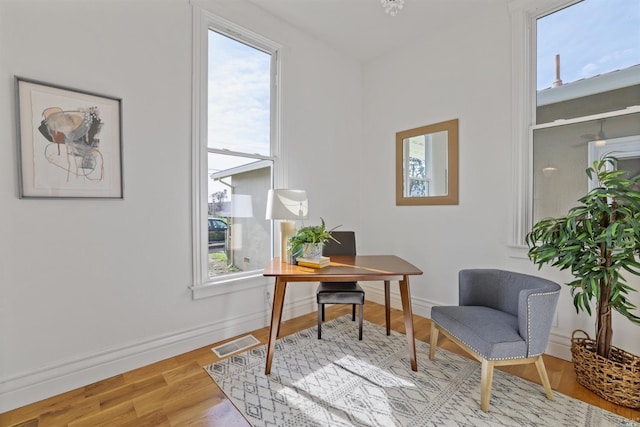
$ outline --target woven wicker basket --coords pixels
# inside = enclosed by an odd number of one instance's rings
[[[597,354],[596,344],[585,331],[575,330],[572,335],[571,345],[574,367],[578,383],[582,385],[602,398],[619,405],[631,408],[640,408],[640,357],[634,355],[612,346],[610,359],[602,357]],[[575,333],[582,333],[585,337],[577,338]]]

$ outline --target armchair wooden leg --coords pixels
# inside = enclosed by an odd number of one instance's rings
[[[489,405],[491,393],[493,372],[494,366],[494,362],[483,359],[481,363],[481,409],[485,412],[489,412]]]
[[[438,336],[438,330],[435,324],[435,322],[431,321],[430,342],[429,357],[430,361],[435,359],[435,352],[437,344]]]
[[[541,355],[536,359],[535,364],[537,369],[543,386],[545,390],[547,398],[550,400],[554,400],[551,387],[543,360],[542,355]]]
[[[356,315],[356,304],[352,304],[352,321],[355,321]]]

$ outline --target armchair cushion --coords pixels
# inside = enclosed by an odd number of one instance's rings
[[[518,331],[518,318],[510,314],[487,307],[477,306],[441,306],[432,308],[431,319],[442,326],[477,353],[482,355],[488,360],[497,360],[518,357],[525,358],[527,351],[526,344]]]

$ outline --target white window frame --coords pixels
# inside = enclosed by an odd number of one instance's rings
[[[509,237],[509,256],[528,259],[525,237],[532,225],[532,205],[533,183],[532,173],[533,153],[533,128],[535,124],[536,98],[536,20],[540,17],[579,2],[579,0],[510,0],[509,7],[511,18],[511,42],[512,64],[511,74],[512,132],[512,202],[510,215],[511,221]]]
[[[536,124],[537,93],[536,88],[537,67],[536,58],[537,47],[536,20],[541,17],[580,2],[582,0],[510,0],[509,7],[511,18],[512,85],[511,89],[512,99],[512,139],[513,143],[512,158],[512,203],[510,215],[511,223],[509,238],[509,256],[519,258],[528,258],[528,249],[525,238],[533,224],[533,130],[567,124],[589,121],[639,112],[639,107],[633,107],[618,111],[613,111],[543,124]]]
[[[207,249],[208,237],[206,224],[208,203],[207,168],[209,148],[207,144],[208,130],[208,33],[210,29],[271,54],[272,58],[272,72],[271,117],[271,156],[267,156],[273,160],[272,175],[272,188],[284,186],[286,173],[284,166],[283,152],[280,141],[280,81],[281,45],[273,42],[260,35],[213,14],[193,3],[192,8],[192,42],[193,46],[192,61],[193,70],[192,107],[193,120],[192,129],[192,282],[190,288],[195,299],[235,292],[264,285],[265,281],[261,270],[257,270],[233,274],[225,274],[210,279],[208,272],[208,258]],[[270,246],[273,249],[273,226]]]

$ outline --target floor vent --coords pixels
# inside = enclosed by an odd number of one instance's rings
[[[248,348],[261,343],[252,335],[248,335],[213,348],[212,347],[212,351],[219,357],[224,357],[228,355]]]

